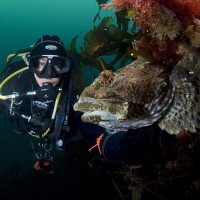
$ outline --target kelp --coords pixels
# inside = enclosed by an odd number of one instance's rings
[[[121,10],[117,12],[115,12],[116,17],[117,21],[117,24],[120,29],[124,31],[128,31],[128,26],[130,19],[129,17],[128,19],[128,15],[127,10],[123,9],[125,10]]]
[[[108,56],[114,56],[113,62],[104,62],[106,69],[110,69],[114,70],[114,67],[117,62],[120,62],[118,67],[123,67],[124,63],[131,59],[130,53],[128,53],[128,49],[129,50],[135,35],[135,33],[131,33],[123,30],[114,24],[114,18],[109,16],[110,17],[104,17],[100,22],[98,26],[94,25],[93,29],[88,31],[84,36],[84,41],[83,45],[79,47],[79,51],[77,48],[77,40],[80,34],[79,34],[72,39],[70,47],[70,50],[77,55],[79,59],[82,66],[91,66],[96,68],[102,71],[102,68],[98,60],[99,57]]]

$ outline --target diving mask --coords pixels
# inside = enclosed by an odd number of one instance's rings
[[[39,78],[55,78],[59,77],[63,74],[68,72],[70,68],[70,63],[69,59],[65,57],[61,57],[56,55],[45,55],[41,56],[34,56],[30,58],[29,63],[29,70],[34,73],[36,73]]]

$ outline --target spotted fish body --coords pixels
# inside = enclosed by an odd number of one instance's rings
[[[74,109],[84,112],[81,119],[86,122],[90,122],[104,127],[108,129],[117,130],[117,131],[138,128],[150,125],[157,122],[161,128],[172,134],[176,134],[181,130],[186,129],[192,132],[196,131],[195,127],[200,128],[199,115],[199,108],[200,108],[198,99],[199,89],[199,72],[200,67],[195,65],[188,61],[190,68],[184,61],[185,67],[184,67],[180,60],[170,75],[162,65],[152,65],[148,63],[148,61],[141,57],[137,57],[139,58],[125,67],[113,72],[107,70],[100,73],[99,77],[97,77],[91,85],[85,88],[80,97],[79,101],[74,105]]]
[[[172,78],[175,85],[176,89],[173,101],[171,106],[168,112],[163,116],[162,120],[159,121],[159,125],[161,129],[165,129],[169,133],[173,134],[177,134],[184,129],[188,130],[193,133],[197,132],[200,127],[200,55],[198,54],[193,56],[193,58],[181,59],[183,60],[179,61],[172,72]]]

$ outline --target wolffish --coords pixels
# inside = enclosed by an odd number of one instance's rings
[[[171,74],[161,65],[153,65],[143,58],[140,57],[128,65],[114,72],[108,70],[102,71],[92,84],[84,89],[78,102],[74,106],[75,110],[83,112],[82,119],[85,122],[90,122],[112,130],[118,131],[143,127],[158,122],[161,129],[165,129],[169,133],[174,134],[178,134],[181,130],[186,129],[192,132],[196,132],[195,127],[200,128],[199,113],[199,102],[198,98],[199,92],[199,67],[193,67],[192,69],[185,67],[180,63],[173,69]]]

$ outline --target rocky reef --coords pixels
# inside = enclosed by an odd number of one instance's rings
[[[135,59],[139,56],[145,57],[151,63],[164,65],[170,73],[176,66],[180,66],[185,69],[189,68],[199,69],[200,65],[200,0],[113,0],[108,3],[100,5],[105,9],[114,9],[114,12],[118,12],[121,10],[126,10],[126,17],[132,21],[132,25],[131,29],[134,33],[135,27],[139,27],[139,31],[136,37],[133,38],[132,45],[131,54]],[[121,170],[122,178],[126,183],[132,193],[132,199],[195,199],[199,198],[200,194],[199,159],[200,153],[199,149],[200,133],[198,128],[197,133],[191,133],[185,130],[180,133],[176,140],[172,151],[170,142],[162,146],[163,151],[162,158],[162,162],[158,165],[149,162],[139,166],[130,165],[124,166]]]
[[[192,57],[191,56],[195,50],[199,53],[200,43],[200,4],[199,0],[172,0],[168,1],[162,0],[114,0],[109,3],[101,5],[106,9],[114,8],[116,13],[120,10],[126,9],[128,14],[127,15],[133,22],[132,26],[132,30],[134,30],[135,26],[140,27],[139,33],[132,43],[133,47],[133,54],[140,54],[144,56],[144,51],[147,56],[151,56],[151,61],[158,62],[167,66],[172,67],[181,59],[185,57],[186,55]]]

